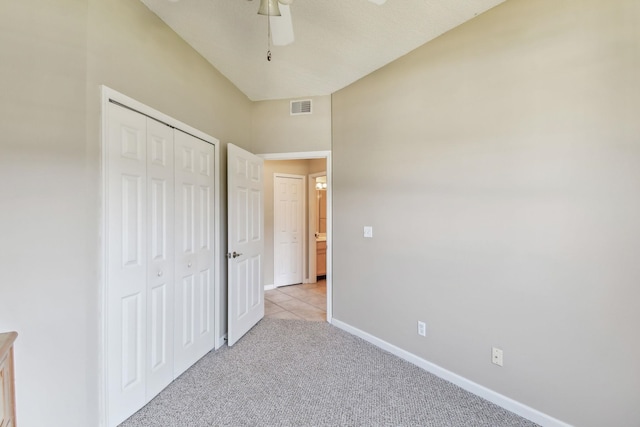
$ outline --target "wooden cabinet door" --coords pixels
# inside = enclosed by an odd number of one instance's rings
[[[14,380],[13,363],[13,350],[12,346],[17,334],[13,333],[0,334],[0,427],[15,427],[15,421]]]
[[[9,412],[7,387],[8,379],[6,363],[6,358],[0,362],[0,427],[5,427],[8,423]]]
[[[316,275],[321,276],[326,275],[326,242],[316,242]]]

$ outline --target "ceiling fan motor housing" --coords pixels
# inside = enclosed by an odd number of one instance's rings
[[[259,15],[274,16],[281,16],[281,12],[280,12],[278,0],[261,0],[258,12]]]

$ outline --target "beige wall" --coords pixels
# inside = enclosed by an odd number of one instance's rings
[[[98,283],[101,268],[98,263],[100,198],[99,85],[104,84],[222,140],[222,159],[225,159],[224,143],[230,142],[250,148],[251,102],[228,81],[180,39],[140,2],[127,0],[22,0],[0,2],[0,88],[1,137],[0,146],[0,330],[17,330],[20,334],[16,345],[17,405],[19,426],[62,425],[84,427],[98,425]],[[222,237],[222,246],[226,247],[226,236]]]
[[[304,98],[313,100],[313,114],[293,116],[290,115],[290,100],[259,101],[253,104],[252,131],[252,152],[257,153],[275,153],[321,151],[331,150],[331,96]]]
[[[327,159],[325,158],[322,158],[318,159],[310,159],[309,168],[309,174],[313,174],[327,171]]]
[[[96,167],[89,171],[85,132],[86,16],[87,2],[64,0],[57,2],[26,0],[0,2],[0,186],[0,331],[16,330],[19,334],[15,349],[17,388],[17,419],[20,426],[44,426],[55,420],[67,420],[70,426],[88,426],[97,409],[96,383],[94,377],[97,351],[93,337],[97,331],[96,298],[96,261],[94,257],[97,235],[94,218],[98,212],[94,201]]]
[[[640,417],[636,399],[640,383],[640,346],[636,337],[640,320],[637,260],[640,254],[640,201],[636,185],[640,180],[638,51],[640,4],[634,0],[596,1],[511,0],[334,95],[314,99],[314,116],[289,117],[289,100],[252,103],[139,2],[127,0],[0,1],[0,130],[0,329],[20,332],[16,349],[18,416],[21,426],[42,426],[61,419],[69,427],[97,425],[99,230],[99,84],[105,84],[222,140],[221,159],[225,159],[227,141],[259,153],[334,150],[334,316],[470,379],[574,425],[633,425]],[[488,362],[492,344],[505,350],[505,368],[497,368]],[[414,331],[416,319],[427,321],[428,337],[419,340]],[[374,239],[361,239],[362,225],[374,225]]]
[[[639,275],[640,243],[640,119],[640,44],[640,3],[635,0],[603,1],[510,0],[333,95],[334,317],[471,380],[568,423],[581,426],[636,425],[640,419]],[[490,347],[499,345],[504,351],[504,368],[490,364]],[[416,335],[416,320],[427,321],[427,338]],[[362,239],[362,225],[374,226],[374,239]]]

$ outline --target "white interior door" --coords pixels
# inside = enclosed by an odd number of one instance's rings
[[[110,425],[117,425],[144,405],[146,401],[146,376],[145,361],[147,353],[146,343],[147,308],[146,299],[147,255],[146,203],[147,191],[146,171],[147,167],[147,118],[134,112],[110,103],[108,109],[107,161],[109,166],[107,181],[107,192],[109,199],[107,214],[108,233],[107,264],[107,296],[109,309],[107,315],[107,364],[109,375],[107,409]]]
[[[147,298],[146,365],[146,401],[150,400],[169,384],[174,378],[174,346],[173,339],[174,303],[174,144],[173,128],[151,119],[147,119],[147,223],[148,237],[146,243],[148,256],[146,294]]]
[[[228,345],[231,346],[256,324],[264,315],[264,291],[262,273],[262,264],[264,244],[263,160],[256,156],[232,144],[228,144],[227,159],[228,207]]]
[[[274,180],[274,285],[280,286],[303,283],[303,251],[304,229],[304,176],[276,174]]]
[[[214,296],[214,246],[214,146],[176,129],[174,133],[175,149],[175,185],[176,189],[175,220],[176,275],[174,337],[174,376],[178,376],[209,351],[214,348],[215,340],[213,324]]]

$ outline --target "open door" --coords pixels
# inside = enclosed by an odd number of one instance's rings
[[[227,155],[228,209],[228,319],[228,345],[232,346],[264,316],[264,289],[262,275],[262,265],[264,246],[263,160],[256,156],[232,144],[228,144]]]

